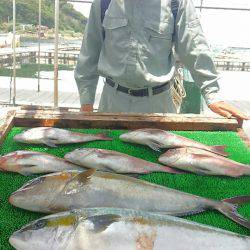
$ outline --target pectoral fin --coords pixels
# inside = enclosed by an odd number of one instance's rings
[[[18,171],[18,173],[24,176],[29,176],[34,174],[36,174],[32,172],[28,169],[35,167],[38,167],[35,165],[31,165],[33,164],[29,165],[25,164],[27,165],[22,165],[22,167],[20,171]],[[37,174],[39,174],[38,172]]]
[[[164,148],[164,145],[156,141],[149,141],[151,142],[147,144],[149,147],[155,151],[161,152],[161,150],[159,149]]]
[[[44,139],[43,142],[44,144],[50,147],[56,148],[57,147],[55,143],[51,140],[47,139]]]
[[[77,193],[82,189],[80,188],[88,184],[91,178],[91,176],[97,171],[94,169],[90,169],[88,170],[80,173],[75,176],[70,180],[68,182],[65,186],[63,190],[62,191],[64,194],[69,195],[73,193]]]
[[[121,217],[122,216],[110,214],[106,214],[106,215],[93,216],[86,219],[92,223],[94,227],[90,229],[92,231],[96,233],[99,233],[106,230],[110,225],[114,223],[119,221]]]

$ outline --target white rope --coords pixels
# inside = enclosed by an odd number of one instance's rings
[[[172,84],[171,87],[171,93],[174,104],[176,108],[178,114],[180,111],[181,105],[183,100],[186,96],[186,92],[183,83],[183,77],[182,73],[181,68],[179,68],[176,73]]]

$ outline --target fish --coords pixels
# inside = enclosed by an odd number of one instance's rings
[[[145,145],[156,151],[160,151],[160,149],[165,149],[185,147],[190,147],[202,149],[208,151],[224,156],[228,156],[228,154],[225,150],[226,146],[224,145],[214,146],[210,146],[206,145],[185,137],[163,130],[159,129],[146,128],[144,129],[140,129],[128,132],[123,134],[119,137],[121,141],[127,142]]]
[[[2,156],[0,156],[0,171],[7,172],[15,172],[25,176],[35,174],[43,174],[55,172],[60,172],[64,170],[73,170],[84,171],[87,169],[67,161],[64,159],[46,153],[31,151],[19,150],[21,151],[15,151]]]
[[[82,133],[74,132],[67,130],[51,127],[38,127],[36,128],[29,129],[27,130],[22,132],[22,133],[15,135],[13,139],[17,142],[25,143],[30,144],[44,144],[50,147],[56,147],[56,145],[63,144],[82,143],[91,141],[104,140],[112,140],[112,138],[108,137],[104,134],[103,133],[97,134],[86,134]]]
[[[17,250],[119,250],[163,250],[167,249],[172,250],[184,249],[191,250],[195,249],[204,250],[210,249],[217,250],[226,250],[231,249],[244,250],[248,250],[250,246],[250,237],[237,234],[217,228],[193,222],[172,216],[155,214],[142,211],[129,210],[116,208],[90,208],[88,209],[74,210],[47,216],[32,222],[12,234],[9,240],[10,244]]]
[[[161,172],[172,173],[177,174],[182,172],[169,167],[160,165],[161,164],[154,163],[138,158],[125,154],[116,151],[94,148],[85,148],[83,149],[77,149],[65,155],[64,158],[68,161],[81,166],[88,168],[92,168],[103,171],[113,172],[127,174],[127,173],[142,174],[147,174],[153,172]]]
[[[9,197],[9,202],[13,205],[17,207],[35,212],[48,213],[53,213],[76,209],[91,207],[115,207],[129,209],[141,210],[156,213],[162,213],[175,216],[182,216],[199,213],[209,209],[215,209],[237,223],[250,229],[250,221],[242,217],[237,213],[236,206],[246,202],[250,202],[250,196],[244,196],[231,198],[220,201],[213,200],[172,189],[127,176],[106,172],[96,171],[94,168],[82,173],[75,171],[67,171],[45,175],[31,180],[15,192]]]
[[[175,168],[194,173],[204,175],[215,175],[235,177],[239,177],[245,175],[250,175],[250,165],[240,163],[229,159],[224,157],[204,150],[193,148],[178,148],[176,149],[171,149],[159,157],[159,161],[162,163]]]

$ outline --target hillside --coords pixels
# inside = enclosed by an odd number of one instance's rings
[[[76,32],[83,32],[86,22],[86,18],[80,13],[75,10],[71,4],[68,4],[66,0],[60,0],[60,31],[70,30]],[[17,23],[22,24],[29,24],[38,25],[38,0],[16,0],[16,7]],[[12,16],[12,0],[0,0],[0,29],[7,30],[5,29],[10,29],[10,25],[8,25],[8,20],[11,24]],[[47,26],[50,28],[54,28],[54,1],[50,0],[42,0],[42,25]]]

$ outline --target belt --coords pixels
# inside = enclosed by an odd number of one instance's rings
[[[138,90],[128,88],[120,85],[118,83],[116,90],[130,95],[140,97],[149,96],[149,92],[148,88],[142,89],[136,89]],[[152,87],[152,94],[155,95],[159,94],[163,92],[169,88],[168,82],[158,86]],[[106,82],[109,86],[114,87],[115,87],[116,84],[115,83],[112,79],[108,78],[106,78]]]

